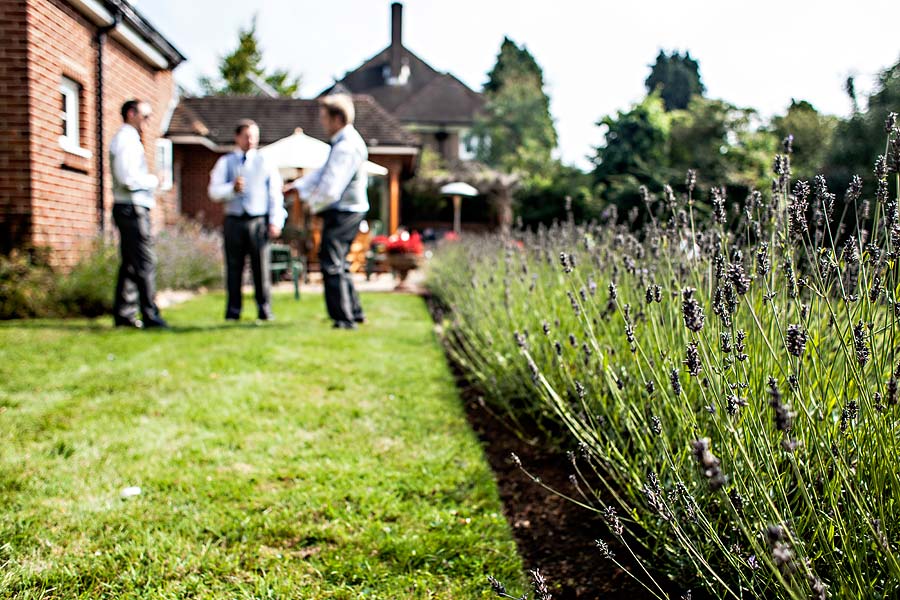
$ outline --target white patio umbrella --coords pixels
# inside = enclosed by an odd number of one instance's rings
[[[454,182],[445,185],[440,188],[440,194],[448,196],[452,196],[453,200],[454,214],[454,232],[458,234],[461,232],[461,201],[462,197],[474,197],[479,195],[478,190],[469,184],[462,182]]]
[[[277,165],[283,177],[292,175],[292,171],[299,169],[312,170],[323,167],[327,159],[330,149],[328,144],[303,133],[300,128],[291,135],[261,148],[260,153]],[[366,161],[366,170],[369,175],[376,176],[384,176],[388,175],[388,169],[370,161]]]

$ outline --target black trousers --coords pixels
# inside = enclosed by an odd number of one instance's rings
[[[131,321],[137,318],[138,306],[144,320],[149,322],[159,319],[159,312],[155,302],[155,287],[156,257],[152,245],[151,222],[149,209],[139,206],[127,204],[115,204],[113,208],[113,217],[120,234],[120,244],[121,262],[118,274],[114,304],[114,315],[117,322]]]
[[[350,276],[347,258],[351,245],[359,230],[360,224],[364,218],[365,214],[327,210],[320,215],[324,219],[319,257],[324,281],[326,308],[331,319],[336,322],[350,323],[363,320],[364,314],[358,296]]]
[[[227,295],[226,319],[239,319],[242,308],[242,279],[247,256],[249,255],[259,318],[264,319],[272,317],[271,304],[271,290],[268,221],[266,216],[250,217],[242,217],[226,216],[224,226],[224,240],[226,263]]]

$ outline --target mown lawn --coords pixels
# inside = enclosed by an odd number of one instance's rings
[[[374,295],[364,298],[372,322],[358,332],[332,331],[319,296],[276,298],[276,323],[222,323],[223,297],[211,294],[165,312],[173,332],[113,331],[107,320],[7,322],[0,324],[0,598],[487,598],[486,574],[521,585],[522,566],[501,510],[493,476],[469,427],[422,301],[412,296]],[[139,485],[141,495],[124,500],[122,489]]]

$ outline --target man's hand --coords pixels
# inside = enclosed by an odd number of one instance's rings
[[[270,239],[275,239],[279,237],[282,233],[282,229],[271,223],[268,226],[268,231]]]
[[[295,191],[295,187],[294,187],[293,183],[285,183],[283,186],[282,193],[285,194]]]
[[[234,193],[242,193],[245,188],[245,180],[243,176],[235,178],[234,185]]]

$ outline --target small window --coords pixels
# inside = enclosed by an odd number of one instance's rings
[[[90,153],[82,148],[80,131],[81,87],[78,83],[66,77],[62,77],[59,88],[61,101],[61,134],[59,140],[63,149],[71,153],[90,158]]]

